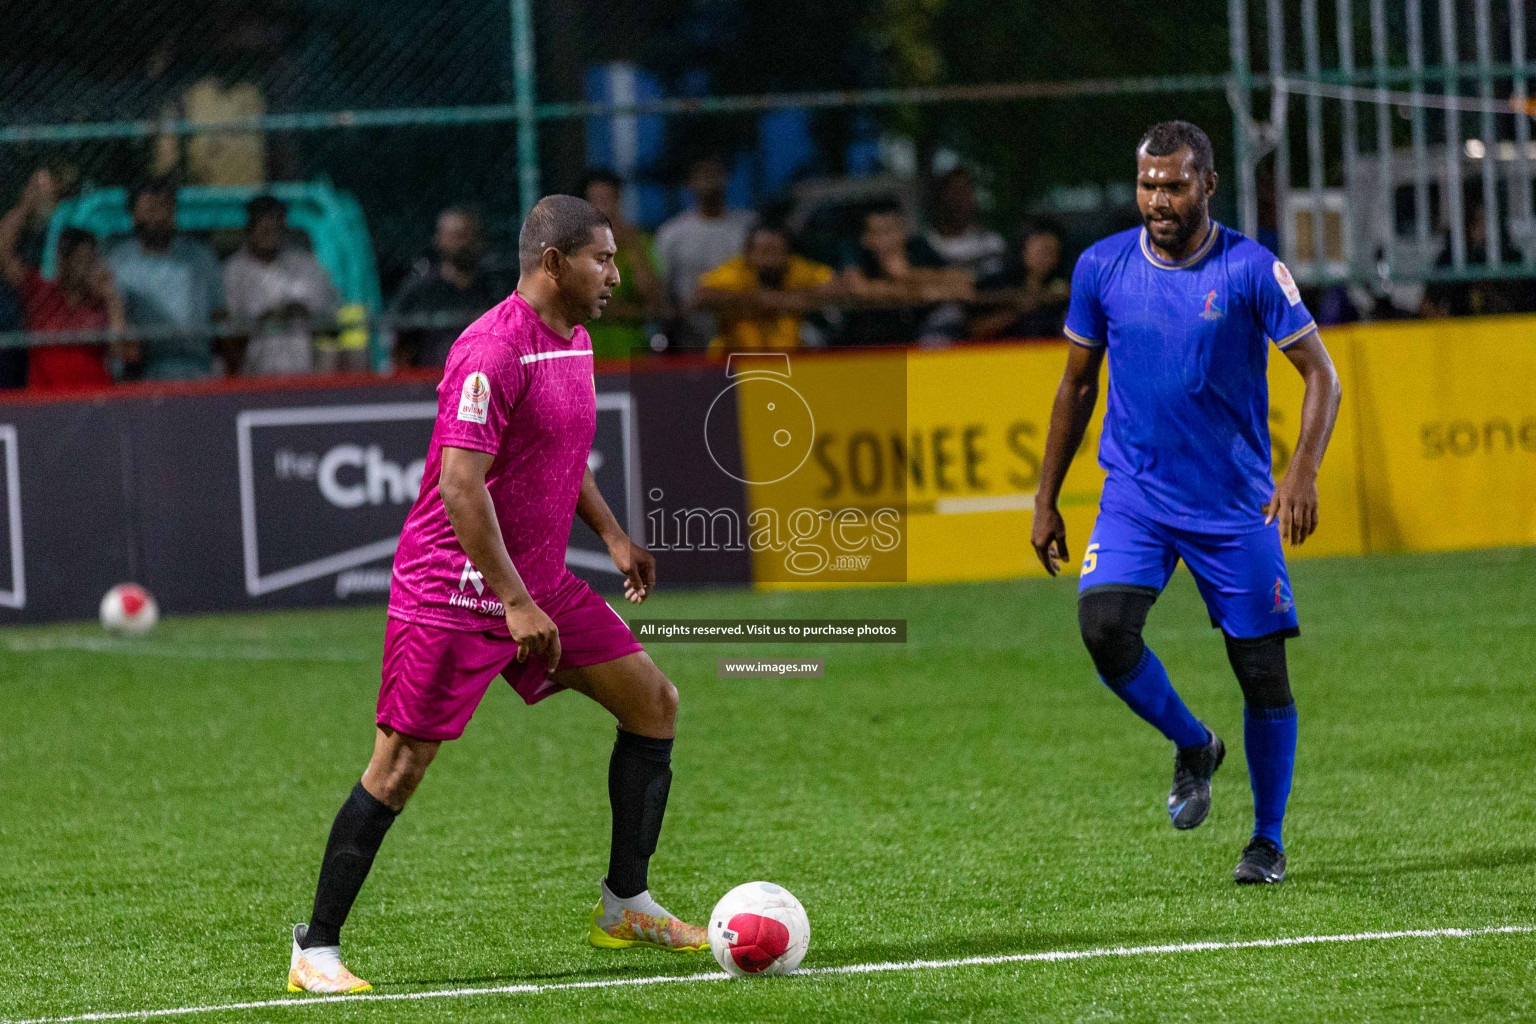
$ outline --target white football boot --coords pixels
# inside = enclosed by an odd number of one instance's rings
[[[303,949],[300,944],[307,932],[308,924],[294,925],[292,936],[292,953],[287,988],[291,993],[304,991],[320,994],[348,994],[371,991],[370,983],[353,975],[340,961],[339,946],[320,946]]]

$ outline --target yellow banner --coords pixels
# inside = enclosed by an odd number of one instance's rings
[[[784,472],[802,453],[784,441],[779,384],[746,378],[737,393],[750,523],[794,522],[802,526],[800,547],[814,549],[793,564],[785,544],[752,543],[754,580],[769,586],[835,582],[956,581],[1044,574],[1029,544],[1033,502],[1052,401],[1066,359],[1065,345],[1004,344],[930,352],[899,350],[797,356],[789,380],[814,417],[814,438],[798,471]],[[1104,475],[1095,462],[1101,408],[1070,474],[1062,505],[1075,558],[1091,530]],[[870,561],[857,572],[801,572],[821,564],[821,550],[838,559],[849,550],[830,529],[860,510],[874,516],[890,509],[901,510],[897,521],[870,519]],[[877,526],[891,527],[902,543],[876,550]],[[828,530],[814,537],[806,509],[821,511]],[[850,523],[847,537],[857,544],[861,523]]]
[[[1352,414],[1352,388],[1355,377],[1353,345],[1330,330],[1322,335],[1341,380],[1345,397],[1318,479],[1319,523],[1317,532],[1299,547],[1285,549],[1287,558],[1361,554],[1366,551],[1359,479],[1361,454],[1356,419]],[[1277,481],[1283,473],[1298,441],[1305,382],[1285,354],[1271,348],[1268,372],[1272,463]]]
[[[1067,358],[1066,344],[1001,346],[914,354],[909,361],[909,425],[912,435],[940,439],[954,450],[952,462],[975,472],[954,474],[912,491],[908,572],[914,583],[1045,574],[1029,544],[1034,493],[1052,404]],[[1321,513],[1319,531],[1291,556],[1358,554],[1364,551],[1359,500],[1357,447],[1352,423],[1341,417],[1318,481]],[[1096,514],[1105,476],[1096,459],[1107,391],[1102,385],[1098,409],[1065,480],[1061,501],[1071,559],[1068,572],[1076,572]],[[1272,444],[1277,475],[1284,471],[1297,440],[1304,387],[1300,376],[1283,354],[1272,352],[1270,369]],[[1334,353],[1341,377],[1349,374],[1348,354]]]
[[[871,353],[741,353],[729,357],[730,394],[736,407],[743,461],[739,477],[747,486],[747,538],[752,557],[753,579],[760,584],[890,583],[907,581],[909,548],[905,521],[909,474],[917,471],[908,451],[906,361],[901,350]]]
[[[1029,543],[1033,503],[1052,404],[1067,358],[1066,343],[970,346],[938,351],[865,352],[804,358],[795,365],[796,383],[816,410],[815,438],[806,471],[777,485],[748,487],[751,508],[902,507],[902,547],[887,558],[904,558],[907,581],[934,582],[1044,575]],[[1323,333],[1345,388],[1342,408],[1319,479],[1319,531],[1288,558],[1536,543],[1536,318],[1503,317],[1334,328]],[[1072,560],[1066,571],[1075,572],[1097,511],[1104,475],[1096,459],[1106,395],[1102,388],[1099,406],[1066,480],[1061,501]],[[1271,352],[1269,375],[1273,461],[1277,477],[1284,472],[1298,439],[1304,381],[1283,353]],[[773,422],[749,401],[740,412],[747,465],[774,466]],[[783,558],[757,552],[753,561],[759,583],[794,583],[782,571]],[[905,381],[904,418],[889,397]],[[857,575],[820,580],[856,583]],[[890,580],[899,563],[882,564]]]
[[[1029,543],[1033,504],[1053,399],[1065,365],[1067,350],[1064,343],[989,346],[910,354],[908,424],[915,451],[920,451],[927,471],[910,489],[908,575],[914,583],[1045,575]],[[1102,400],[1068,474],[1061,499],[1073,571],[1091,530],[1104,477],[1095,457],[1103,415]]]
[[[1424,551],[1536,543],[1536,317],[1490,317],[1376,325],[1347,332],[1355,363],[1341,420],[1353,418],[1358,424],[1366,551]]]

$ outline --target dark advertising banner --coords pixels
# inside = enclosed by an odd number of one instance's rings
[[[0,403],[0,623],[91,618],[104,591],[128,579],[147,586],[168,614],[382,602],[389,590],[391,561],[406,512],[419,493],[436,407],[435,387],[419,382],[98,399],[87,403]],[[646,536],[641,483],[646,469],[666,460],[668,440],[658,436],[651,459],[642,458],[641,422],[629,375],[599,375],[597,425],[589,466],[613,512],[638,541]],[[604,591],[616,591],[621,583],[602,542],[577,519],[567,555],[570,569]],[[728,575],[714,565],[709,582],[747,582],[745,562]],[[687,578],[673,572],[664,563],[661,577],[676,582]]]
[[[719,468],[712,449],[739,460],[736,398],[723,365],[687,366],[661,371],[638,368],[630,375],[629,384],[639,425],[644,533],[635,532],[656,556],[659,580],[699,584],[729,584],[752,580],[752,553],[744,541],[747,506],[746,483]]]
[[[0,577],[0,623],[94,616],[101,597],[111,585],[132,578],[138,564],[130,501],[133,446],[126,421],[108,404],[95,404],[0,407],[0,456],[4,456],[6,484],[3,542],[5,574]]]
[[[639,515],[640,466],[638,425],[627,378],[615,377],[607,380],[607,389],[600,383],[597,398],[597,416],[592,451],[587,462],[600,490],[616,518],[636,541],[644,544],[643,521]],[[602,542],[579,518],[574,519],[567,551],[567,565],[599,590],[621,588],[622,580]]]
[[[241,543],[245,590],[252,597],[259,597],[318,580],[329,580],[338,597],[389,590],[388,560],[393,554],[404,515],[420,492],[427,446],[437,409],[436,400],[242,410],[236,415]],[[378,562],[380,569],[357,571]]]
[[[137,533],[141,551],[140,578],[168,611],[325,604],[340,601],[381,599],[389,587],[389,563],[404,516],[417,495],[435,408],[435,390],[428,384],[257,393],[232,393],[167,400],[134,416]]]
[[[12,424],[0,425],[0,607],[18,609],[25,606],[25,582],[19,465],[16,427]]]

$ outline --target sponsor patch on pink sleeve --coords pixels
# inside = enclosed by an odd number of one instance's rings
[[[490,400],[490,383],[488,377],[482,372],[477,370],[472,372],[466,377],[462,385],[457,420],[483,425],[487,423]]]

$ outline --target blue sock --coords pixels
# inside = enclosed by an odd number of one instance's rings
[[[1281,834],[1287,800],[1291,788],[1297,738],[1297,712],[1294,702],[1282,708],[1245,708],[1245,748],[1254,802],[1255,821],[1254,836],[1268,838],[1283,850]]]
[[[1151,724],[1178,747],[1202,746],[1209,741],[1207,728],[1192,715],[1172,686],[1165,669],[1149,647],[1144,647],[1143,656],[1132,671],[1114,680],[1104,680],[1105,684],[1143,719]]]

